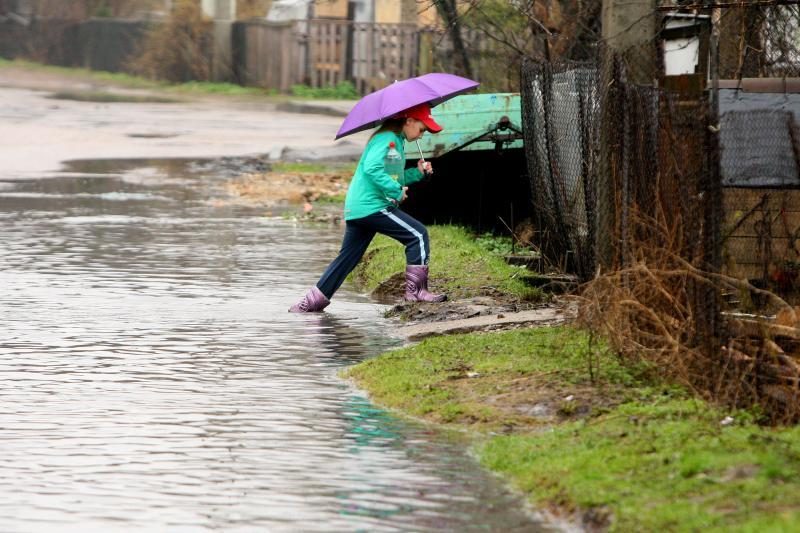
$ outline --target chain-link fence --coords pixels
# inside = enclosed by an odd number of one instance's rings
[[[715,12],[720,35],[719,44],[719,65],[718,74],[721,79],[760,78],[777,77],[781,78],[800,76],[800,7],[792,2],[763,2],[745,1],[737,5],[729,4]]]
[[[737,405],[761,404],[772,420],[797,420],[800,415],[800,308],[794,307],[800,297],[800,137],[795,117],[800,110],[800,78],[800,62],[797,5],[760,5],[687,11],[657,7],[653,13],[655,34],[629,49],[598,45],[598,59],[591,63],[526,63],[522,71],[524,131],[541,250],[552,262],[588,281],[583,292],[582,320],[604,333],[624,356],[644,360],[708,397]]]
[[[524,64],[522,72],[522,111],[525,139],[525,147],[531,181],[531,195],[535,208],[535,228],[540,233],[539,243],[546,255],[561,269],[576,273],[586,280],[594,273],[594,241],[596,233],[595,215],[598,150],[598,121],[599,115],[598,70],[593,63],[543,63],[530,61]]]
[[[721,182],[723,203],[719,247],[722,258],[721,271],[728,279],[748,281],[747,287],[726,282],[718,287],[726,305],[724,316],[730,332],[724,354],[744,375],[744,382],[750,386],[750,396],[766,407],[771,416],[797,420],[800,409],[800,312],[796,306],[800,301],[800,248],[797,243],[800,232],[800,147],[797,120],[800,107],[800,12],[797,5],[777,3],[732,7],[719,10],[719,89],[715,92],[719,105],[719,131]]]

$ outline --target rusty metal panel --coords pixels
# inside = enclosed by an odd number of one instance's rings
[[[435,135],[425,134],[418,143],[425,157],[436,157],[460,147],[489,131],[493,130],[503,117],[507,117],[513,126],[521,131],[521,110],[519,93],[490,93],[484,94],[461,95],[437,106],[431,111],[434,118],[443,127],[443,131]],[[495,143],[490,141],[478,141],[463,147],[463,151],[495,150]],[[407,156],[412,158],[420,154],[415,143],[407,143],[405,148]],[[503,148],[522,148],[524,142],[520,139],[505,144]]]

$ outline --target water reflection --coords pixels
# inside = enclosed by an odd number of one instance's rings
[[[2,401],[0,412],[0,531],[130,530],[195,531],[215,529],[269,531],[530,530],[534,527],[517,502],[463,454],[461,446],[379,410],[335,376],[339,369],[396,345],[381,318],[381,307],[345,289],[328,315],[296,316],[285,311],[339,247],[339,229],[303,227],[241,208],[213,207],[207,202],[208,178],[179,172],[159,181],[132,181],[128,175],[138,171],[105,164],[105,174],[72,175],[55,179],[13,182],[0,188],[0,285],[3,289],[0,373]]]

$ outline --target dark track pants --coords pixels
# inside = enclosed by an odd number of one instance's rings
[[[317,287],[329,300],[336,292],[350,272],[356,267],[377,232],[386,235],[405,245],[406,261],[408,265],[421,265],[428,264],[430,250],[428,232],[424,225],[399,209],[393,207],[362,218],[346,221],[346,228],[341,249],[338,256],[328,267],[318,282]]]

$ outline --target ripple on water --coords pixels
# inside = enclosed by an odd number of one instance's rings
[[[130,183],[118,178],[83,180],[77,177],[48,182],[43,195],[0,195],[0,281],[5,299],[0,314],[4,329],[0,344],[2,454],[0,460],[0,531],[124,530],[193,531],[217,529],[255,531],[483,531],[494,530],[527,531],[537,528],[518,504],[464,454],[459,444],[386,414],[335,377],[338,369],[397,345],[380,316],[383,309],[345,287],[326,315],[300,316],[287,314],[288,305],[316,278],[339,247],[340,229],[296,227],[288,222],[212,207],[184,184],[133,190]]]

